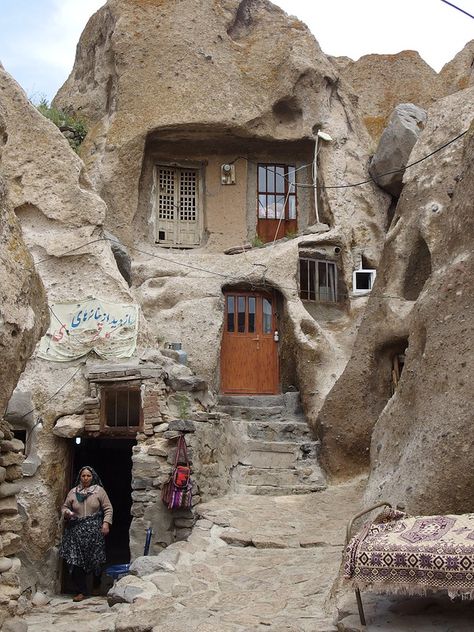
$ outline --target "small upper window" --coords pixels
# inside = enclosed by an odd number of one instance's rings
[[[376,270],[372,269],[360,269],[353,272],[353,292],[357,294],[365,293],[371,291],[376,277]]]
[[[301,299],[310,301],[325,302],[337,302],[337,270],[334,262],[312,259],[300,258],[299,263],[300,293]]]
[[[138,431],[141,426],[142,414],[140,388],[105,388],[102,392],[102,428],[105,430],[113,430],[122,432],[133,431]]]

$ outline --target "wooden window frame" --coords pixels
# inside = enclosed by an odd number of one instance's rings
[[[141,432],[144,426],[143,407],[141,401],[141,390],[140,386],[108,385],[101,388],[100,421],[100,432],[104,434],[110,434],[124,436],[136,435],[137,432]],[[135,426],[111,426],[107,425],[107,401],[109,393],[116,393],[120,391],[133,392],[138,393],[139,403],[139,409],[138,413],[139,417],[139,424]]]
[[[299,295],[301,300],[316,303],[336,304],[338,301],[338,272],[336,262],[322,259],[316,259],[309,257],[299,257],[298,264]],[[332,266],[334,274],[333,279],[333,299],[321,298],[319,282],[319,264],[324,264],[326,267],[326,278],[329,279],[329,266]],[[301,277],[301,266],[304,261],[307,265],[307,279],[308,279],[306,291],[307,297],[303,297],[303,291]],[[309,268],[312,263],[314,266],[314,286],[313,291],[315,298],[309,298],[310,294],[310,277]]]
[[[257,218],[262,221],[266,219],[280,221],[297,221],[298,217],[298,209],[296,183],[296,166],[282,163],[258,163],[257,170]],[[284,203],[283,218],[277,217],[276,207],[275,210],[275,217],[268,217],[269,205],[268,201],[271,196],[275,198],[278,196],[284,198]],[[276,192],[277,168],[284,168],[284,192]],[[265,169],[266,175],[266,190],[260,190],[260,168]],[[289,218],[290,203],[290,199],[294,199],[294,218]],[[269,175],[273,170],[273,191],[268,189]],[[294,184],[289,183],[289,174],[292,170],[294,174]],[[260,200],[261,196],[265,196],[266,200],[264,207],[262,207]],[[264,209],[265,215],[261,216],[261,207]]]
[[[155,232],[154,239],[155,243],[164,247],[184,249],[190,249],[197,248],[201,245],[202,239],[204,204],[204,194],[205,190],[204,181],[204,173],[205,163],[192,161],[193,162],[169,162],[161,160],[155,163],[153,173],[153,220],[155,224],[154,231]],[[187,220],[182,220],[176,215],[182,211],[180,204],[174,204],[175,212],[175,216],[173,220],[160,219],[159,196],[159,181],[160,177],[159,173],[160,169],[174,170],[175,187],[176,195],[179,197],[180,178],[177,172],[192,171],[196,172],[196,229],[197,233],[196,238],[196,243],[187,243],[179,239],[160,239],[161,221],[174,221],[178,227],[178,222]]]

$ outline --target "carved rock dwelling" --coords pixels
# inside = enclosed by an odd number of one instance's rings
[[[370,472],[367,500],[389,497],[415,511],[441,511],[441,499],[450,496],[450,511],[472,508],[472,468],[462,444],[467,429],[468,371],[462,360],[468,350],[469,204],[471,131],[432,161],[407,170],[392,196],[368,176],[370,158],[395,105],[409,101],[424,109],[401,168],[469,129],[473,115],[472,88],[468,88],[472,42],[438,76],[413,52],[356,62],[327,58],[305,25],[265,0],[109,0],[90,20],[79,41],[74,69],[54,100],[56,106],[85,120],[89,131],[77,157],[57,128],[42,117],[3,69],[0,74],[1,173],[6,185],[3,210],[11,220],[18,251],[2,243],[1,255],[11,266],[23,258],[22,310],[5,294],[0,333],[10,357],[0,396],[6,410],[1,447],[5,473],[2,521],[3,563],[0,578],[3,615],[26,612],[36,591],[67,592],[69,579],[56,552],[61,532],[58,511],[80,465],[97,466],[115,506],[117,526],[109,536],[109,562],[127,562],[141,556],[146,528],[152,527],[151,556],[191,535],[199,504],[231,492],[255,497],[315,493],[332,481]],[[161,492],[175,459],[178,436],[186,436],[194,481],[192,506],[172,514],[161,502]],[[410,71],[388,99],[365,81],[367,65],[405,68]],[[449,494],[454,451],[467,478]],[[127,602],[125,586],[142,580],[127,577],[112,599]],[[133,630],[134,612],[128,610],[121,630]],[[440,431],[455,401],[457,418]],[[424,449],[439,456],[419,467]],[[440,385],[439,362],[452,377]],[[444,359],[438,338],[450,341]]]

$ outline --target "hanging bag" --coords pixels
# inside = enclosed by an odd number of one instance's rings
[[[165,505],[170,509],[187,508],[191,507],[192,497],[192,484],[190,476],[190,469],[187,451],[187,447],[184,435],[180,435],[178,442],[173,470],[167,482],[163,485],[161,497]]]

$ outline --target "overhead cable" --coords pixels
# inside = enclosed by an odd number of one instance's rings
[[[450,6],[456,9],[469,17],[473,18],[474,20],[474,15],[471,15],[471,14],[452,3],[447,0],[441,0],[441,1]]]

